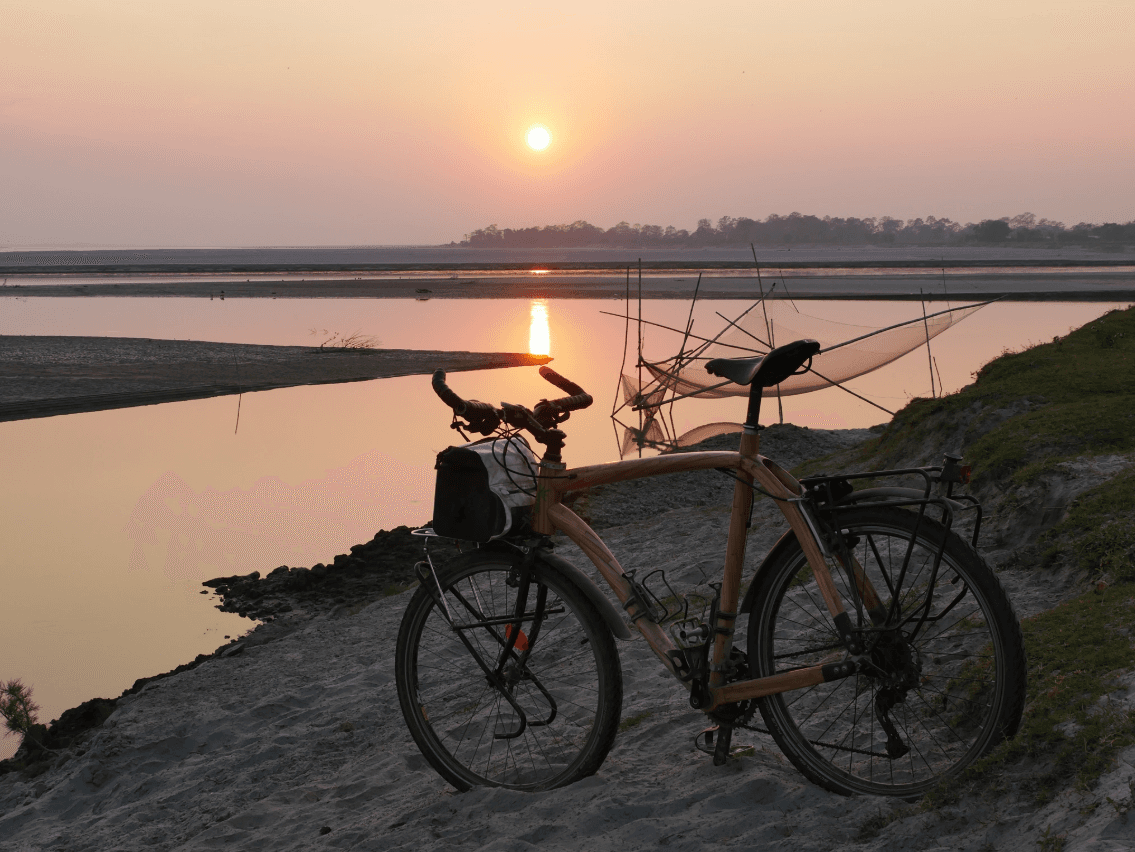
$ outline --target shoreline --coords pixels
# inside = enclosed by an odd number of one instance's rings
[[[214,397],[305,385],[337,383],[433,373],[437,368],[452,372],[545,364],[552,358],[521,353],[486,353],[455,351],[374,349],[321,349],[317,347],[278,346],[132,338],[0,335],[0,422]]]
[[[724,767],[714,767],[689,741],[706,722],[669,678],[658,677],[656,658],[640,638],[618,643],[624,669],[623,724],[611,752],[595,775],[563,788],[531,794],[483,787],[455,795],[410,741],[394,687],[393,656],[407,593],[381,587],[383,570],[372,564],[382,535],[330,564],[207,581],[224,604],[270,619],[248,634],[163,675],[141,679],[115,700],[92,699],[59,718],[59,747],[46,761],[0,764],[0,833],[22,849],[205,849],[220,846],[301,850],[320,844],[371,850],[576,848],[582,839],[603,850],[643,844],[694,852],[710,841],[755,848],[781,847],[787,837],[800,852],[827,850],[849,841],[870,852],[915,847],[931,832],[950,848],[1036,849],[1038,826],[1052,826],[1077,846],[1109,848],[1129,835],[1126,803],[1135,751],[1128,747],[1089,792],[1063,787],[1039,805],[1029,784],[1037,769],[1035,759],[1009,764],[988,801],[970,794],[925,811],[896,800],[838,796],[809,783],[762,732],[740,731],[734,741],[745,748]],[[668,569],[683,587],[698,584],[707,555],[702,537],[719,535],[729,509],[714,494],[728,495],[733,484],[714,479],[696,496],[684,482],[673,484],[682,509],[649,513],[602,532],[614,551],[637,554],[639,563]],[[852,453],[856,434],[769,426],[770,451],[786,460],[832,450],[815,439],[847,439]],[[1035,573],[999,571],[1026,616],[1051,604],[1056,577],[1037,588]],[[757,503],[747,569],[752,570],[781,533],[771,501]],[[1117,713],[1132,705],[1135,682],[1128,672],[1109,698]],[[613,506],[644,497],[624,482]],[[562,556],[585,567],[583,554],[565,544]],[[691,821],[725,827],[716,832],[690,831]],[[408,540],[407,529],[384,535]]]

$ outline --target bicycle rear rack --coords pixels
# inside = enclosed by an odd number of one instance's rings
[[[953,485],[969,483],[969,467],[960,465],[961,457],[947,454],[942,466],[896,469],[827,476],[804,477],[800,481],[806,492],[799,501],[806,519],[813,529],[826,557],[833,557],[845,571],[855,573],[855,563],[851,548],[856,544],[844,538],[851,532],[840,523],[840,514],[862,507],[916,509],[918,518],[895,583],[901,586],[907,572],[918,531],[931,506],[941,510],[940,522],[948,534],[952,529],[956,511],[975,511],[975,523],[970,543],[976,549],[982,518],[981,504],[971,495],[953,495]],[[922,489],[892,485],[877,485],[856,491],[850,482],[854,480],[874,480],[912,476],[922,477]],[[934,589],[948,538],[944,535],[934,556],[928,588]],[[882,626],[873,627],[861,625],[859,629],[869,632],[887,629],[897,614],[898,600],[892,600]],[[849,587],[856,596],[856,607],[864,605],[856,593],[857,583],[849,576]],[[919,618],[915,631],[920,630],[930,614],[927,610]],[[932,493],[937,483],[941,493]]]
[[[967,484],[970,480],[970,467],[961,465],[961,457],[946,453],[943,464],[939,466],[881,470],[847,474],[810,476],[799,480],[805,489],[805,499],[820,513],[836,513],[840,510],[862,505],[893,507],[919,507],[920,517],[931,504],[942,509],[941,522],[948,531],[952,529],[955,511],[975,511],[975,522],[970,542],[976,549],[983,517],[981,505],[971,494],[953,494],[954,485]],[[894,478],[904,476],[917,476],[923,479],[922,489],[898,486],[876,486],[856,491],[850,483],[855,480]],[[935,484],[943,486],[945,493],[936,495],[932,493]]]

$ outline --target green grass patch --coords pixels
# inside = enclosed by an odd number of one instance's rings
[[[625,732],[637,726],[653,715],[653,711],[647,710],[625,718],[621,720],[618,729],[620,733]]]
[[[1135,470],[1129,469],[1081,495],[1071,505],[1065,517],[1043,536],[1040,543],[1045,547],[1041,559],[1047,566],[1067,555],[1071,556],[1076,566],[1093,578],[1107,577],[1111,582],[1135,583]]]
[[[968,462],[973,464],[975,482],[1010,480],[1018,485],[1029,481],[1058,461],[1081,455],[1135,451],[1135,308],[1113,311],[1059,339],[1020,352],[1003,354],[975,373],[975,382],[957,393],[938,399],[915,399],[899,412],[878,438],[864,445],[848,463],[878,469],[893,467],[926,443],[941,445],[942,450],[958,450],[960,441]],[[800,471],[804,475],[823,469],[823,459]]]
[[[1008,766],[1029,758],[1039,764],[1030,781],[1038,805],[1047,801],[1070,782],[1082,790],[1089,790],[1112,765],[1117,752],[1135,743],[1135,714],[1110,709],[1099,700],[1114,688],[1116,675],[1135,666],[1135,587],[1125,584],[1086,594],[1053,609],[1022,621],[1028,664],[1028,698],[1019,733],[966,771],[961,785],[951,781],[926,798],[920,807],[928,809],[957,801],[962,793],[976,790],[997,791],[992,779]]]
[[[978,477],[1010,480],[1014,484],[1027,484],[1057,462],[1078,456],[1135,450],[1135,394],[1112,391],[1088,397],[1049,402],[1038,409],[1015,416],[981,436],[966,448],[966,456],[980,462],[975,472]]]

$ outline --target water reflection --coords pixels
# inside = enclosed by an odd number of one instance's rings
[[[307,479],[294,486],[276,476],[261,477],[248,488],[195,490],[180,474],[167,470],[137,500],[124,527],[133,544],[128,562],[131,571],[158,569],[171,581],[188,580],[200,583],[202,578],[248,572],[251,565],[263,570],[271,566],[307,566],[334,558],[333,550],[369,540],[377,531],[375,520],[387,500],[390,484],[404,478],[397,475],[401,462],[375,449],[316,479]]]
[[[532,301],[530,310],[529,353],[536,355],[550,355],[551,349],[548,316],[548,309],[546,300],[540,299]]]

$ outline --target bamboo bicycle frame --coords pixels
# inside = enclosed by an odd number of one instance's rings
[[[535,532],[549,536],[559,529],[592,560],[656,655],[676,678],[680,677],[668,652],[678,649],[666,632],[642,612],[622,567],[596,532],[561,501],[563,494],[595,486],[651,476],[697,470],[728,469],[736,472],[736,477],[716,626],[725,630],[714,632],[709,662],[709,705],[699,708],[707,712],[725,704],[802,688],[833,679],[830,666],[818,665],[771,676],[724,684],[725,663],[729,657],[738,605],[748,523],[753,497],[752,482],[780,499],[776,501],[801,546],[833,620],[846,611],[831,575],[827,561],[800,504],[804,492],[802,486],[776,463],[759,454],[759,437],[754,431],[742,434],[739,452],[696,452],[622,461],[570,469],[559,463],[541,463],[533,523]],[[874,596],[873,588],[859,589],[865,599]],[[867,579],[856,576],[857,585]]]

